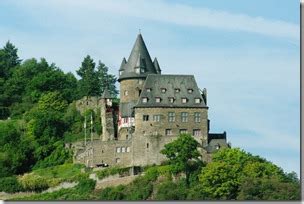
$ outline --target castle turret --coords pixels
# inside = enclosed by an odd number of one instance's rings
[[[115,139],[115,132],[113,115],[114,113],[112,105],[112,97],[106,88],[103,93],[101,99],[101,111],[102,129],[102,138],[100,138],[104,141],[113,140]]]
[[[131,127],[134,120],[133,108],[137,102],[141,93],[144,82],[146,78],[149,74],[160,74],[160,69],[157,60],[152,61],[141,34],[138,35],[128,60],[123,58],[119,72],[120,92],[120,120],[119,127]]]

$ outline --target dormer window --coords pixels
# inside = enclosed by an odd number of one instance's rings
[[[145,69],[141,68],[140,71],[142,73],[146,72],[145,71]]]
[[[179,93],[180,91],[180,89],[179,88],[175,88],[175,93]]]
[[[188,89],[188,93],[192,93],[193,91],[193,89]]]
[[[172,97],[170,97],[168,98],[170,103],[174,103],[174,98]]]
[[[164,93],[166,92],[166,88],[161,88],[161,92]]]
[[[156,97],[155,100],[156,103],[160,103],[161,102],[161,98],[160,97]]]
[[[119,75],[122,75],[123,73],[123,71],[119,71]]]
[[[151,92],[151,88],[147,88],[146,90],[147,92]]]
[[[140,74],[140,68],[138,67],[139,68],[135,68],[135,73]]]
[[[149,98],[146,97],[142,98],[142,102],[145,103],[149,102],[148,101],[148,99]]]
[[[183,104],[187,103],[188,99],[186,98],[182,98],[182,102]]]
[[[195,98],[195,104],[197,104],[201,103],[201,99],[199,98]]]

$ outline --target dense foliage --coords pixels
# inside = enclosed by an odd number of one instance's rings
[[[24,173],[36,169],[49,167],[72,162],[72,154],[71,150],[65,148],[65,143],[76,141],[83,138],[83,127],[84,117],[76,110],[75,101],[85,96],[100,96],[105,88],[107,87],[114,97],[117,95],[117,89],[115,88],[116,78],[112,75],[108,73],[108,68],[100,61],[95,69],[95,64],[90,56],[85,57],[77,73],[80,77],[79,81],[72,73],[65,73],[54,64],[50,64],[43,58],[39,60],[35,59],[20,60],[17,53],[18,49],[11,43],[7,42],[5,46],[0,50],[0,178]],[[101,134],[101,129],[100,114],[94,114],[92,110],[88,110],[85,115],[93,114],[94,118],[94,130],[97,134]]]

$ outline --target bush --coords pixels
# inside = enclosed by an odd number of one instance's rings
[[[96,181],[92,179],[81,179],[76,187],[76,190],[80,192],[81,193],[83,193],[91,191],[95,189]]]
[[[121,185],[118,186],[113,188],[114,187],[108,187],[103,190],[100,195],[99,199],[102,200],[125,200],[126,196],[123,192],[125,192],[126,188],[125,186]]]
[[[98,178],[98,179],[102,179],[108,177],[108,176],[117,174],[121,175],[128,172],[130,168],[129,167],[125,168],[111,167],[113,168],[109,168],[99,171],[97,171],[96,174]]]
[[[145,200],[150,196],[153,191],[153,187],[152,182],[145,174],[145,176],[136,178],[131,184],[127,190],[126,196],[126,200]]]
[[[18,181],[16,177],[12,176],[13,177],[9,177],[1,178],[0,181],[0,192],[2,191],[8,193],[13,193],[23,191],[23,189],[21,185]]]
[[[21,177],[19,177],[18,181],[20,182],[25,191],[31,191],[40,192],[47,189],[49,187],[48,183],[46,179],[38,175],[32,174],[32,173],[30,174],[25,174]]]
[[[157,191],[155,198],[157,200],[186,200],[187,194],[187,190],[186,183],[184,180],[178,181],[180,182],[175,183],[171,181],[167,181],[162,183],[158,186]]]

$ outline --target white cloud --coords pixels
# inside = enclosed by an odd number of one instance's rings
[[[46,0],[42,1],[32,0],[23,1],[23,6],[30,6],[37,9],[41,6],[56,10],[67,17],[72,13],[76,11],[79,13],[84,12],[89,15],[90,12],[109,12],[115,15],[119,15],[132,17],[136,17],[144,19],[186,26],[191,26],[206,27],[215,29],[219,29],[231,31],[242,31],[266,35],[272,37],[282,37],[298,41],[300,37],[300,29],[299,25],[283,21],[267,19],[259,16],[254,17],[243,14],[235,14],[220,10],[214,10],[206,8],[193,7],[185,5],[179,4],[168,3],[162,0],[156,0],[152,1],[144,0],[117,0],[113,1],[97,0]],[[16,2],[20,5],[20,0]]]

